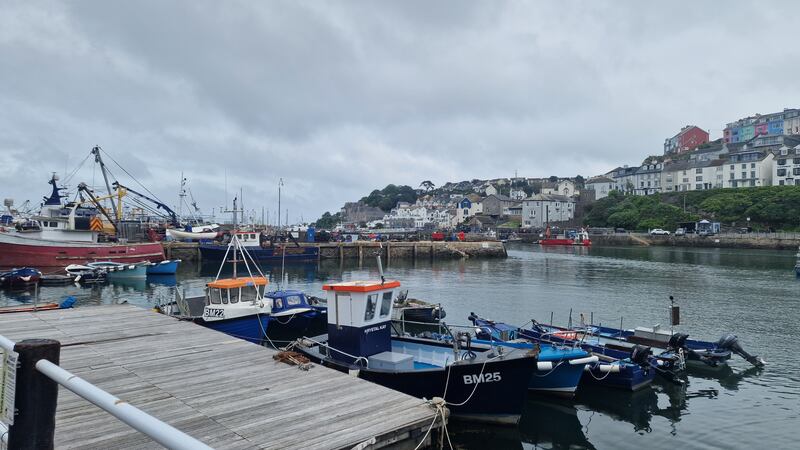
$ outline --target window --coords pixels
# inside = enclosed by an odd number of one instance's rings
[[[695,168],[695,173],[698,174],[702,174],[702,168],[697,168],[696,170]]]
[[[701,190],[703,189],[703,185],[701,183],[697,183],[696,186],[696,190]]]
[[[800,175],[800,168],[794,168],[793,171],[793,175]]]
[[[220,290],[221,300],[222,300],[222,304],[228,304],[229,302],[229,289],[223,289],[225,290]]]
[[[690,180],[687,178],[683,178],[682,181],[684,183],[686,183]]]
[[[293,296],[287,296],[286,299],[286,305],[289,306],[297,306],[302,304],[302,300],[300,296],[296,295],[291,295]]]
[[[374,319],[377,303],[377,294],[372,294],[367,296],[367,301],[365,313],[364,318],[365,321],[370,321]]]
[[[212,304],[220,304],[221,302],[221,296],[220,289],[212,289],[209,294],[210,298]]]
[[[696,181],[702,181],[702,176],[696,176]]]
[[[751,171],[751,178],[756,178],[756,173],[755,171]]]
[[[794,164],[800,164],[800,158],[794,158],[793,161]]]
[[[239,287],[237,291],[235,291],[233,296],[231,297],[230,298],[230,303],[233,304],[238,303],[239,299],[239,297],[241,294],[241,289],[243,288]]]
[[[735,166],[734,168],[734,165],[730,165],[730,170],[734,170]]]
[[[747,164],[742,164],[742,169],[746,169],[747,168]]]
[[[392,301],[392,292],[384,292],[383,295],[380,312],[380,317],[387,317],[390,313]]]
[[[784,180],[779,180],[779,185],[783,186],[784,184]]]
[[[785,176],[786,174],[787,169],[777,169],[777,176]]]
[[[778,161],[778,165],[781,166],[786,165],[786,159],[779,159]]]
[[[755,180],[750,180],[750,185],[751,187],[755,186]]]

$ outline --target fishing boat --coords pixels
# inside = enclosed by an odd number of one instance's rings
[[[178,266],[181,262],[180,258],[173,260],[165,260],[158,263],[152,264],[147,266],[146,271],[146,275],[172,275],[176,274]]]
[[[23,268],[13,269],[12,270],[0,273],[0,288],[11,289],[22,289],[34,285],[40,281],[42,274],[39,270],[28,267]]]
[[[574,232],[570,234],[565,234],[561,236],[551,236],[550,226],[546,226],[544,239],[539,240],[538,243],[545,246],[591,246],[591,241],[587,232],[583,229],[577,232]]]
[[[231,235],[237,237],[256,262],[310,262],[319,260],[319,246],[300,246],[298,242],[292,239],[294,246],[285,241],[279,243],[256,231],[236,231]],[[205,244],[201,243],[199,249],[203,262],[219,262],[224,259],[227,247],[225,244]]]
[[[159,312],[184,320],[188,320],[217,331],[260,345],[267,335],[272,304],[265,296],[268,281],[234,233],[214,281],[207,283],[204,295],[196,296],[188,296],[177,290],[175,301],[157,306]],[[227,258],[232,254],[233,274],[232,278],[219,278]],[[244,263],[247,272],[247,276],[238,276],[238,263]],[[252,272],[251,267],[255,268],[256,274]]]
[[[650,348],[636,345],[628,347],[610,346],[603,339],[578,333],[574,331],[533,323],[532,329],[525,329],[506,324],[485,319],[472,313],[469,318],[476,327],[476,336],[485,340],[520,343],[525,342],[529,345],[558,345],[582,349],[594,355],[596,360],[586,364],[581,381],[585,383],[633,391],[643,388],[651,384],[657,372],[662,372],[672,380],[676,380],[674,371],[675,361],[671,358],[652,358]]]
[[[392,320],[425,323],[436,323],[446,317],[446,313],[440,304],[433,304],[418,299],[408,298],[408,290],[399,293],[396,298],[392,314]]]
[[[314,304],[312,299],[305,295],[302,291],[294,290],[278,290],[265,293],[265,300],[271,303],[271,312],[269,318],[270,322],[266,332],[271,340],[295,339],[301,336],[316,335],[324,332],[327,325],[327,307],[319,304]]]
[[[130,279],[144,279],[147,275],[147,270],[151,263],[147,262],[141,262],[133,264],[125,264],[112,261],[94,261],[86,264],[86,266],[104,271],[106,272],[109,280]]]
[[[32,312],[48,310],[63,309],[72,308],[76,301],[75,297],[69,296],[59,303],[50,303],[27,305],[8,306],[0,307],[0,314],[27,312]]]
[[[453,417],[497,423],[517,424],[523,410],[527,388],[536,367],[536,357],[525,350],[496,347],[489,351],[475,351],[459,347],[457,342],[448,343],[403,336],[391,336],[391,320],[396,290],[400,285],[399,281],[381,279],[333,283],[322,286],[327,294],[328,315],[327,334],[298,340],[290,347],[314,361],[372,382],[421,398],[436,399],[445,404]]]
[[[27,266],[41,268],[62,268],[70,264],[83,264],[98,259],[122,262],[146,260],[156,262],[164,259],[163,249],[160,243],[155,242],[131,243],[107,243],[97,241],[103,224],[97,216],[86,216],[77,214],[80,204],[63,205],[61,191],[57,184],[58,177],[54,174],[49,181],[52,187],[52,193],[45,201],[38,215],[12,226],[0,226],[0,267],[14,267]]]

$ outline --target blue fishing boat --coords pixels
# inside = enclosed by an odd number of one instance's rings
[[[495,322],[478,317],[473,313],[469,318],[476,327],[476,335],[485,340],[506,342],[510,341],[514,342],[525,341],[514,345],[558,345],[581,349],[595,356],[595,360],[587,363],[583,371],[581,381],[585,383],[633,391],[648,386],[653,380],[657,372],[661,371],[671,379],[675,380],[675,372],[667,369],[674,366],[676,362],[671,359],[660,359],[652,358],[650,349],[642,346],[633,346],[628,349],[606,347],[602,341],[592,336],[579,335],[573,331],[544,326],[537,323],[530,329],[523,329],[500,322]]]
[[[166,260],[147,266],[146,275],[172,275],[176,274],[178,266],[181,261],[179,258],[174,260]]]
[[[313,303],[302,291],[294,290],[278,290],[265,293],[265,300],[271,303],[270,324],[268,330],[268,337],[272,340],[295,339],[301,336],[317,335],[323,333],[327,325],[327,307]]]
[[[23,268],[19,268],[0,273],[0,288],[13,289],[23,289],[27,287],[32,286],[39,282],[42,274],[39,270],[28,267]]]
[[[456,341],[451,343],[401,336],[391,336],[393,300],[400,282],[380,279],[373,281],[353,281],[328,284],[323,287],[327,294],[328,315],[327,334],[298,340],[290,347],[311,360],[373,382],[417,397],[431,399],[437,404],[446,406],[452,417],[482,421],[517,425],[524,407],[528,385],[536,367],[536,357],[526,350],[497,347],[487,350],[461,348]]]
[[[231,235],[236,236],[253,259],[259,263],[300,262],[316,262],[319,258],[319,246],[301,246],[296,242],[292,245],[286,242],[278,243],[271,241],[261,233],[250,231],[237,231]],[[227,249],[226,244],[200,243],[199,249],[203,262],[220,262],[224,260]]]

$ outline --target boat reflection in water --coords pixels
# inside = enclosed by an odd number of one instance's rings
[[[584,428],[579,419],[577,410],[570,400],[529,395],[526,405],[526,410],[517,428],[480,425],[479,426],[463,425],[455,432],[450,431],[454,447],[459,448],[516,449],[528,448],[531,443],[537,448],[578,449],[595,449],[584,433]]]

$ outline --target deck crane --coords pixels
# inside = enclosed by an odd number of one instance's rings
[[[91,201],[113,226],[116,232],[118,229],[118,223],[120,219],[117,214],[116,220],[110,216],[108,211],[100,202],[101,200],[112,199],[116,197],[118,198],[118,202],[121,204],[121,198],[126,194],[122,193],[109,195],[100,197],[96,197],[90,188],[84,183],[82,182],[77,186],[79,193],[85,193]],[[83,203],[87,203],[87,201],[82,201],[75,204],[77,206]],[[119,209],[115,208],[114,211],[118,213],[121,212],[121,207]]]
[[[157,208],[162,210],[169,215],[171,224],[176,227],[180,227],[180,223],[178,219],[177,214],[170,208],[165,204],[148,196],[138,192],[134,190],[129,187],[121,185],[119,182],[115,181],[111,184],[115,190],[123,189],[130,193],[135,195],[156,205]]]

